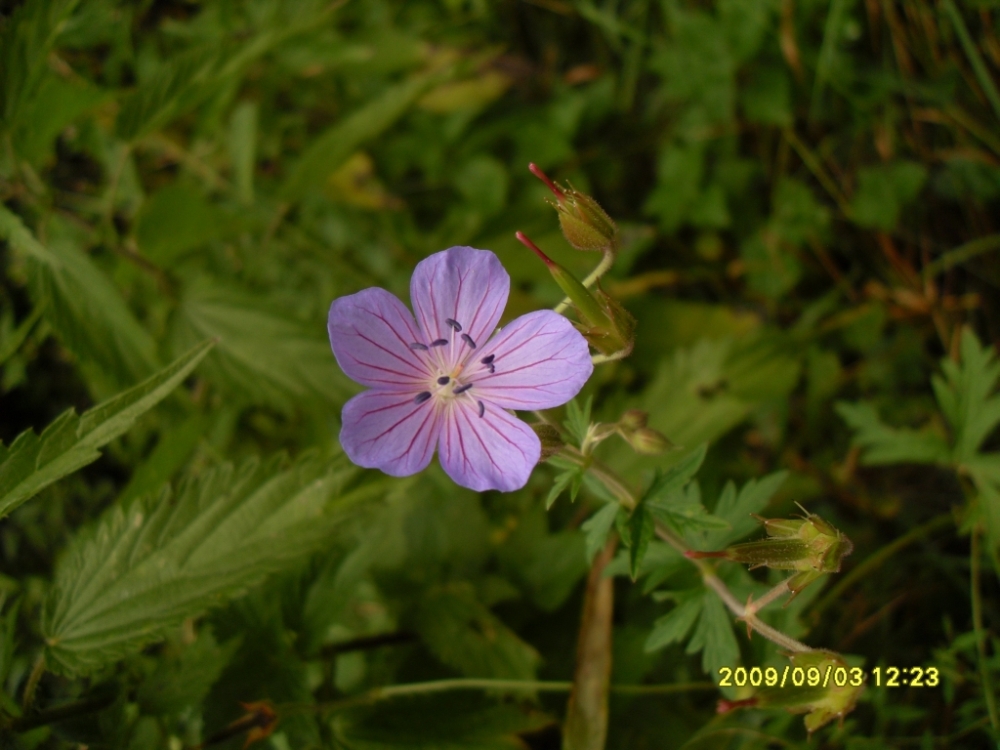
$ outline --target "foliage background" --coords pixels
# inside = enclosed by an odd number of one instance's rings
[[[13,491],[14,439],[159,376],[114,408],[44,435],[31,456],[74,455],[82,470],[55,472],[0,524],[0,711],[16,718],[39,653],[50,667],[34,688],[33,711],[83,705],[76,717],[0,738],[2,747],[182,747],[206,740],[243,714],[239,700],[293,705],[268,742],[274,747],[558,747],[565,693],[419,695],[351,709],[337,702],[373,687],[452,677],[571,680],[586,564],[581,526],[601,500],[588,490],[542,510],[556,472],[542,465],[523,492],[477,496],[452,485],[437,467],[405,481],[355,471],[337,453],[339,409],[356,387],[337,370],[322,328],[331,299],[376,284],[404,296],[412,267],[425,255],[459,243],[495,250],[515,280],[505,319],[559,302],[560,291],[512,235],[517,228],[582,275],[595,260],[566,246],[528,161],[594,195],[620,223],[625,246],[604,287],[638,318],[636,350],[628,360],[599,368],[587,389],[599,420],[643,407],[655,427],[686,449],[711,444],[696,490],[710,509],[726,485],[788,471],[765,515],[792,516],[798,501],[844,530],[856,545],[840,588],[825,580],[773,615],[792,635],[876,665],[938,665],[946,678],[938,689],[868,689],[855,713],[811,738],[819,747],[986,747],[997,739],[1000,501],[992,347],[1000,338],[1000,95],[1000,7],[992,0],[605,0],[424,0],[144,2],[33,0],[0,3],[0,197],[0,440],[0,496]],[[698,584],[693,572],[653,545],[638,584],[617,561],[613,683],[659,685],[703,681],[713,665],[779,663],[772,646],[746,638],[710,606],[693,641],[646,651],[653,624]],[[803,747],[808,741],[800,719],[775,710],[715,715],[716,691],[613,695],[608,747]],[[635,482],[683,456],[640,457],[609,441],[600,457]],[[942,359],[953,369],[957,407],[931,388]],[[218,341],[204,359],[162,370],[207,338]],[[751,591],[753,579],[734,570],[732,585]]]

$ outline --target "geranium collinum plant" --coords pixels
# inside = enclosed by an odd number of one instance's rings
[[[594,370],[586,340],[565,317],[547,309],[523,315],[495,333],[509,294],[510,278],[494,253],[469,247],[454,247],[428,257],[417,265],[411,280],[410,294],[415,316],[392,293],[374,287],[334,300],[329,311],[328,328],[333,353],[345,375],[370,388],[344,404],[340,441],[349,458],[360,466],[379,469],[392,476],[408,476],[426,468],[437,448],[444,471],[458,484],[474,490],[514,491],[525,485],[542,452],[536,433],[509,410],[539,410],[563,405],[577,394]]]

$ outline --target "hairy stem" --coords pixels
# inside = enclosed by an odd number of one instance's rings
[[[758,604],[748,610],[728,589],[725,583],[716,575],[714,566],[704,560],[687,558],[698,567],[705,585],[713,590],[736,617],[746,623],[749,631],[755,631],[768,640],[791,652],[806,652],[814,650],[755,617]],[[655,534],[683,554],[690,549],[680,537],[670,530],[658,525]]]
[[[714,566],[705,560],[686,558],[697,567],[706,586],[713,590],[727,607],[737,618],[746,622],[748,629],[756,631],[768,640],[789,651],[796,652],[805,652],[813,649],[776,629],[757,618],[756,613],[762,605],[758,602],[749,609],[731,593],[725,583],[716,575]],[[577,451],[563,451],[563,455],[583,466],[611,492],[623,506],[631,510],[637,505],[637,499],[634,493],[616,476],[612,470],[591,457],[586,458],[573,454]],[[690,549],[683,539],[672,531],[658,524],[656,528],[656,534],[683,555]]]

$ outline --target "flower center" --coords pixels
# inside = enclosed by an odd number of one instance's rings
[[[427,344],[415,341],[408,345],[411,350],[431,365],[430,369],[437,372],[428,384],[428,390],[419,392],[414,399],[414,403],[421,404],[432,398],[438,399],[446,403],[458,399],[465,399],[475,404],[479,416],[483,417],[486,411],[485,404],[474,397],[474,375],[492,375],[496,373],[495,354],[491,354],[480,359],[478,363],[481,367],[472,369],[463,376],[467,358],[477,348],[477,344],[468,333],[463,332],[463,325],[455,319],[446,318],[445,323],[452,330],[451,339],[439,338]],[[464,344],[468,349],[454,366],[448,365],[444,347]],[[457,333],[460,341],[454,341]]]

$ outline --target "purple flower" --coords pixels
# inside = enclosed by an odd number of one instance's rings
[[[333,352],[342,370],[352,379],[370,388],[344,404],[340,442],[353,463],[395,476],[407,476],[425,469],[438,448],[442,467],[455,482],[470,489],[511,491],[523,487],[540,456],[540,441],[533,430],[507,410],[543,410],[563,404],[576,396],[593,371],[587,342],[565,317],[545,309],[521,316],[494,335],[508,297],[510,278],[495,254],[468,247],[453,247],[419,262],[411,279],[410,295],[417,320],[397,297],[380,288],[370,288],[333,301],[327,324]]]

